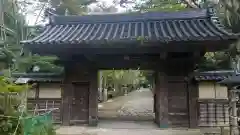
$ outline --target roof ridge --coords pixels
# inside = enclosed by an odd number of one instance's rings
[[[153,20],[171,20],[184,19],[203,18],[207,18],[212,16],[209,14],[207,9],[197,9],[193,10],[190,10],[174,12],[155,12],[157,11],[141,13],[139,12],[129,13],[111,14],[93,15],[73,16],[75,15],[67,16],[51,16],[50,19],[50,24],[59,24],[86,23],[101,23],[126,22],[142,21]]]
[[[60,23],[51,23],[44,25],[47,26],[75,26],[80,25],[80,26],[84,24],[114,24],[129,23],[147,22],[161,22],[176,21],[194,20],[198,20],[198,19],[202,20],[207,19],[205,18],[207,17],[198,17],[194,18],[187,18],[171,19],[157,19],[159,20],[155,19],[154,21],[154,19],[150,20],[152,19],[146,20],[141,20],[125,21],[116,21],[100,22],[102,21],[98,22],[76,22]],[[207,18],[208,20],[208,18],[211,19],[211,17],[209,17]]]

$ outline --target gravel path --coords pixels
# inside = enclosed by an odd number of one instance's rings
[[[126,118],[139,120],[142,119],[146,120],[147,119],[151,120],[154,119],[153,106],[153,101],[152,92],[148,89],[141,89],[137,91],[134,91],[125,96],[118,97],[112,100],[106,102],[99,105],[99,117],[102,118],[113,118],[113,117],[121,119],[122,118]]]

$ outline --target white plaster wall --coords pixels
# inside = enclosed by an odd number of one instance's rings
[[[227,87],[223,86],[221,86],[218,84],[214,82],[200,82],[199,85],[199,99],[226,99],[228,98],[228,94]]]
[[[228,99],[228,90],[226,86],[222,86],[218,84],[215,84],[216,92],[216,99]]]
[[[40,84],[39,87],[39,98],[61,98],[61,88],[60,84],[54,84],[48,83],[50,84]]]
[[[215,95],[214,84],[210,82],[200,82],[199,85],[199,98],[202,99],[210,99],[215,98]]]

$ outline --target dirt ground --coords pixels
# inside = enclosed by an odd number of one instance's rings
[[[118,97],[103,103],[99,104],[99,110],[98,114],[100,118],[99,122],[97,127],[72,126],[68,127],[61,127],[57,129],[57,135],[204,135],[203,132],[209,132],[209,129],[168,129],[162,129],[158,128],[156,124],[152,122],[154,118],[153,107],[153,99],[151,91],[147,89],[141,89],[138,91],[134,91],[125,96]],[[128,122],[125,120],[113,119],[115,118],[128,118]],[[210,132],[214,131],[216,133],[221,133],[217,130],[212,130],[211,128]],[[219,134],[206,134],[209,135],[221,135]],[[141,119],[147,119],[143,121]],[[227,133],[223,135],[228,135]],[[129,119],[130,118],[135,118],[133,119]],[[108,118],[110,119],[103,119]]]
[[[201,134],[199,129],[194,129],[190,130],[186,129],[171,129],[161,130],[154,124],[150,122],[146,122],[122,121],[110,121],[106,120],[108,121],[100,121],[98,127],[79,127],[75,126],[67,127],[62,127],[57,130],[57,135],[201,135]]]
[[[101,103],[97,106],[99,106],[98,111],[98,115],[99,119],[114,119],[135,120],[148,120],[153,121],[154,117],[153,108],[153,97],[152,92],[148,89],[141,88],[140,90],[137,90],[129,93],[129,94],[111,99],[106,102]]]

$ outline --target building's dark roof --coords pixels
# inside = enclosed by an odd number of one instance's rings
[[[194,79],[197,81],[221,81],[225,79],[234,74],[234,71],[232,70],[221,70],[217,71],[209,71],[197,73],[195,73],[195,75]]]
[[[48,73],[12,73],[13,80],[14,78],[16,81],[20,81],[35,82],[62,82],[63,78],[62,74]]]
[[[72,16],[52,16],[50,23],[46,27],[43,33],[31,40],[21,42],[27,44],[68,44],[66,45],[73,44],[96,45],[103,43],[107,43],[105,41],[109,43],[130,42],[140,42],[144,39],[145,42],[159,42],[164,43],[186,41],[197,41],[220,40],[236,39],[238,36],[226,30],[220,23],[218,19],[208,12],[208,10],[196,10],[192,11],[170,12],[156,12],[136,13],[122,14],[100,15]]]
[[[234,85],[240,85],[240,75],[235,74],[235,75],[230,76],[227,78],[219,82],[220,84],[225,85],[233,86]]]

